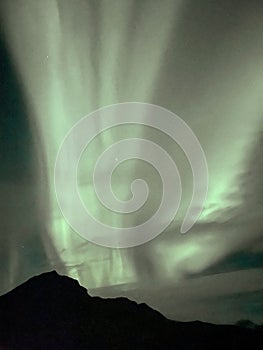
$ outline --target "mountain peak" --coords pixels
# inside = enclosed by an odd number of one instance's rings
[[[31,349],[150,349],[219,349],[223,348],[240,349],[256,349],[255,344],[262,340],[262,332],[255,329],[251,329],[235,326],[219,326],[198,322],[185,323],[172,321],[167,319],[157,311],[153,310],[145,304],[138,304],[125,298],[107,299],[89,296],[86,289],[80,286],[78,282],[68,277],[60,275],[53,271],[32,278],[9,293],[0,298],[0,348],[16,350]]]

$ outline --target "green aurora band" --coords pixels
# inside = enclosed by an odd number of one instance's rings
[[[227,2],[222,6],[210,1],[192,1],[170,0],[158,1],[108,0],[94,1],[19,0],[2,2],[0,8],[3,31],[22,86],[30,120],[36,136],[35,142],[44,159],[39,168],[39,184],[37,197],[46,216],[46,230],[41,237],[47,258],[42,260],[38,273],[51,267],[77,279],[94,293],[115,294],[111,291],[119,287],[117,293],[134,290],[130,297],[149,300],[144,296],[158,285],[173,286],[189,300],[201,298],[204,294],[211,298],[240,292],[255,291],[263,285],[261,268],[254,269],[246,274],[246,270],[221,274],[217,280],[214,274],[204,278],[201,273],[232,253],[241,250],[263,234],[259,232],[261,212],[242,186],[240,178],[246,175],[250,158],[261,127],[263,107],[262,48],[263,23],[261,14],[251,4]],[[188,206],[192,191],[192,178],[191,169],[179,147],[161,133],[148,127],[134,126],[113,128],[98,136],[83,154],[79,168],[79,187],[84,203],[95,216],[107,224],[121,227],[142,223],[154,213],[161,198],[161,179],[156,171],[142,161],[131,160],[118,167],[113,175],[112,187],[116,195],[123,200],[130,198],[130,184],[136,178],[144,178],[149,185],[150,193],[147,203],[140,211],[125,215],[109,211],[99,203],[90,180],[92,171],[99,154],[114,142],[129,137],[141,137],[154,141],[169,152],[176,162],[182,178],[183,196],[179,212],[167,230],[151,242],[137,248],[113,249],[98,246],[85,240],[72,230],[61,214],[56,201],[53,180],[54,167],[57,151],[65,135],[80,118],[103,106],[126,101],[135,101],[151,103],[165,107],[185,120],[198,137],[207,157],[209,172],[209,190],[204,210],[198,222],[186,235],[179,235],[179,228]],[[20,271],[19,254],[17,252],[12,276],[0,276],[3,281],[2,294],[37,272],[29,266]],[[198,306],[191,312],[179,310],[169,316],[184,319],[197,318],[212,321],[234,322],[240,315],[215,316]],[[256,316],[253,310],[247,312],[248,317],[262,321],[262,315]],[[163,311],[161,302],[148,300],[156,307]],[[7,249],[19,249],[15,241],[10,243]],[[188,280],[188,275],[197,275],[194,281]],[[141,295],[135,294],[138,289],[145,290]],[[241,282],[231,289],[238,277]],[[254,213],[246,215],[249,206]],[[24,220],[30,222],[29,212]],[[191,290],[197,290],[194,298]]]

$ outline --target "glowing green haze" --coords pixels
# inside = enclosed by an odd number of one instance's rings
[[[254,154],[263,111],[262,48],[263,22],[259,11],[254,10],[252,4],[226,2],[221,6],[208,1],[179,1],[171,0],[157,1],[109,0],[93,1],[19,0],[0,3],[1,19],[9,49],[22,85],[30,119],[39,132],[42,142],[38,144],[45,157],[41,170],[43,186],[47,174],[49,199],[43,205],[45,213],[49,216],[48,243],[44,234],[42,238],[49,261],[55,269],[76,278],[85,286],[93,289],[123,284],[123,288],[144,288],[143,298],[158,284],[178,288],[192,300],[187,293],[193,288],[186,276],[200,274],[230,254],[251,247],[261,236],[261,209],[251,196],[261,188],[241,184],[250,168],[250,154]],[[162,133],[147,127],[125,126],[109,130],[97,137],[83,155],[79,168],[79,186],[83,200],[92,213],[104,222],[120,227],[144,222],[154,213],[161,198],[161,180],[155,170],[141,161],[131,160],[120,166],[113,174],[113,186],[116,196],[124,200],[130,198],[130,184],[136,178],[143,178],[149,183],[150,197],[141,211],[126,215],[110,212],[100,205],[91,183],[92,170],[100,153],[114,142],[129,137],[143,137],[158,143],[175,159],[182,178],[183,197],[179,213],[164,234],[142,247],[121,250],[104,248],[85,241],[67,225],[57,206],[53,184],[54,163],[58,149],[65,135],[79,119],[100,107],[125,101],[138,101],[156,104],[171,110],[187,122],[199,139],[207,156],[210,180],[209,191],[204,211],[195,227],[184,236],[179,235],[179,228],[191,198],[192,188],[191,169],[182,151]],[[215,316],[193,306],[193,314],[179,311],[169,316],[183,319],[198,318],[215,321],[232,321],[244,315]],[[212,272],[211,279],[201,280],[197,288],[196,301],[207,293],[216,298],[220,293],[229,295],[231,291],[226,287],[209,289],[215,278]],[[262,271],[253,270],[256,278],[239,285],[239,292],[244,292],[248,283],[257,290],[258,277]],[[5,283],[1,293],[13,287],[19,282]],[[231,270],[226,279],[231,284],[236,278]],[[151,299],[152,304],[162,310],[166,310],[158,301]],[[23,272],[24,279],[32,275],[32,270]],[[7,249],[17,249],[15,240]],[[255,311],[248,311],[248,316],[252,318]],[[255,177],[260,178],[260,167]],[[141,298],[135,292],[131,297]],[[261,314],[254,319],[263,319]]]

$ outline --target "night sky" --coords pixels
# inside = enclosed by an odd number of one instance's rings
[[[77,279],[94,294],[106,296],[124,295],[139,301],[145,301],[171,318],[179,320],[200,320],[219,323],[232,323],[242,319],[248,319],[263,324],[263,233],[262,229],[263,193],[262,181],[263,113],[263,5],[262,1],[228,0],[217,1],[209,0],[74,0],[1,0],[0,5],[0,235],[0,294],[5,293],[35,274],[54,269]],[[64,136],[78,120],[100,107],[126,101],[146,102],[161,106],[180,116],[193,130],[204,149],[209,169],[209,189],[204,209],[198,221],[188,233],[181,235],[179,229],[190,201],[192,190],[191,169],[181,149],[162,133],[148,127],[136,126],[112,128],[97,137],[83,154],[79,167],[79,187],[84,203],[94,215],[107,224],[124,227],[143,222],[149,218],[158,206],[161,196],[161,179],[153,169],[139,160],[128,160],[114,172],[112,184],[115,195],[126,201],[130,195],[130,184],[133,179],[142,177],[148,182],[150,194],[144,208],[132,214],[113,213],[100,205],[93,190],[90,175],[99,154],[113,143],[124,138],[140,137],[154,141],[167,151],[176,162],[182,178],[183,195],[180,208],[174,220],[162,234],[144,245],[128,249],[112,249],[96,245],[84,239],[71,229],[61,214],[56,201],[53,178],[56,155]]]

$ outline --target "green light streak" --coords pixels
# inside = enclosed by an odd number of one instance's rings
[[[43,1],[28,0],[21,2],[7,2],[1,5],[2,20],[4,24],[8,42],[24,87],[28,103],[32,108],[31,118],[37,122],[44,141],[46,159],[50,186],[51,218],[50,236],[66,267],[68,274],[79,279],[85,285],[92,288],[115,284],[134,282],[140,279],[131,253],[127,250],[120,251],[103,248],[84,241],[66,224],[57,207],[54,192],[52,187],[54,164],[57,151],[65,135],[75,122],[95,109],[110,104],[126,101],[141,101],[159,104],[175,112],[188,122],[201,141],[207,156],[210,175],[210,187],[205,208],[200,223],[209,223],[214,217],[215,213],[229,205],[236,205],[242,200],[237,197],[237,204],[226,195],[239,191],[233,186],[237,175],[243,171],[244,149],[248,147],[261,117],[262,103],[260,99],[263,86],[260,74],[262,68],[261,57],[257,57],[255,52],[244,54],[241,62],[235,50],[235,46],[246,52],[255,47],[238,32],[233,32],[236,43],[221,41],[219,47],[222,52],[229,52],[229,56],[225,58],[218,55],[212,63],[200,60],[199,53],[203,46],[212,44],[204,42],[201,34],[195,34],[199,40],[188,45],[180,31],[180,19],[183,2],[170,0],[160,2],[102,1],[98,7],[91,2]],[[138,214],[123,217],[103,209],[94,196],[89,174],[98,156],[104,149],[124,136],[154,138],[175,157],[184,185],[184,199],[176,220],[168,230],[177,233],[178,223],[186,211],[191,193],[191,173],[188,164],[176,146],[159,133],[143,128],[134,127],[130,130],[120,129],[106,132],[90,146],[82,158],[79,171],[80,192],[87,207],[99,218],[116,226],[128,225],[152,214],[160,197],[160,191],[152,195],[150,203]],[[176,246],[160,239],[150,245],[153,252],[159,251],[160,261],[156,264],[167,278],[177,273],[177,265],[181,269],[189,258],[189,270],[208,265],[225,252],[224,244],[219,250],[214,249],[204,260],[203,253],[209,246],[202,240],[197,243],[194,238],[179,242]],[[148,176],[151,187],[160,189],[157,174],[149,175],[149,168],[131,160],[116,172],[113,187],[121,198],[128,198],[130,194],[130,180],[140,174]],[[200,79],[196,91],[191,90],[193,79],[191,74]],[[252,29],[255,44],[263,31]],[[209,53],[204,52],[206,60],[210,60]],[[169,72],[169,61],[175,64]],[[127,180],[120,184],[120,176]],[[244,26],[250,27],[250,22],[244,22]],[[189,68],[189,55],[193,61]],[[69,165],[65,164],[65,174]]]

